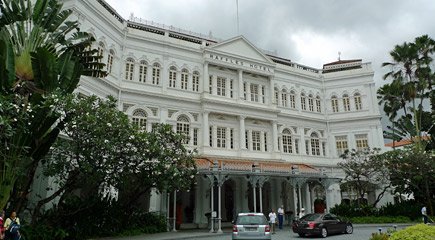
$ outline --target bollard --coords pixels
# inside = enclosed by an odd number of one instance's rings
[[[380,235],[382,231],[382,230],[383,229],[379,227],[378,229],[379,233]]]

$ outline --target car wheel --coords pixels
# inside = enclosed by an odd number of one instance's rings
[[[299,233],[297,234],[301,237],[304,237],[306,235],[303,233]]]
[[[325,238],[328,236],[328,232],[326,228],[322,228],[321,231],[321,235],[324,239]]]
[[[353,232],[353,226],[351,225],[347,225],[345,230],[346,234],[352,234]]]

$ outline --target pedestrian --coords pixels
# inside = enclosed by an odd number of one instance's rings
[[[269,214],[269,221],[271,229],[272,234],[275,234],[275,227],[277,215],[276,214],[274,211],[274,210],[273,208]]]
[[[4,225],[5,212],[3,211],[1,211],[0,216],[0,239],[4,239],[5,229],[3,225]]]
[[[278,225],[280,230],[284,229],[283,228],[284,214],[284,208],[282,204],[278,209],[277,214],[278,212]]]
[[[305,209],[303,208],[301,208],[301,210],[299,214],[299,219],[301,219],[305,214]]]
[[[5,233],[5,240],[19,240],[21,237],[19,231],[20,225],[20,221],[15,211],[12,211],[9,218],[6,219],[4,223]]]
[[[423,206],[422,210],[421,208],[421,213],[423,217],[423,221],[425,225],[426,224],[428,223],[428,219],[426,206]]]

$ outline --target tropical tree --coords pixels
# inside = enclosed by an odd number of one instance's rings
[[[364,195],[379,190],[376,195],[376,199],[372,205],[375,207],[377,203],[381,200],[384,195],[391,187],[391,183],[389,180],[389,171],[385,166],[385,162],[375,156],[381,151],[378,149],[366,149],[360,152],[354,149],[350,151],[346,151],[342,156],[344,160],[337,165],[345,172],[345,186],[350,189],[350,188],[355,189],[358,195],[357,201],[358,207],[362,203],[360,202]]]
[[[410,43],[406,42],[400,45],[396,45],[390,53],[392,61],[383,63],[382,67],[388,67],[391,69],[384,75],[384,79],[391,79],[392,82],[383,86],[378,91],[380,103],[384,105],[384,109],[392,122],[394,123],[398,110],[403,109],[405,115],[408,115],[408,109],[410,109],[409,114],[412,114],[413,125],[415,129],[412,134],[412,137],[416,137],[417,147],[421,148],[421,139],[422,125],[424,110],[423,104],[425,99],[430,99],[430,103],[435,102],[432,98],[434,95],[433,82],[435,76],[431,64],[433,60],[431,57],[435,50],[435,41],[425,35],[415,38],[415,41]],[[435,105],[432,104],[431,108],[435,110]],[[432,111],[433,116],[435,111]]]
[[[57,198],[59,207],[72,195],[76,195],[75,191],[80,190],[80,198],[87,199],[91,196],[103,195],[104,190],[120,181],[120,173],[123,167],[129,160],[134,153],[129,141],[135,138],[136,129],[131,125],[127,116],[117,109],[116,99],[110,97],[106,100],[93,96],[81,98],[74,96],[69,98],[62,107],[65,114],[65,123],[64,135],[58,138],[52,148],[51,153],[42,161],[44,176],[54,179],[51,189],[51,194],[38,201],[33,210],[32,223],[36,222],[41,213],[41,207]],[[92,208],[90,202],[83,201],[84,206],[78,208]]]
[[[56,105],[67,95],[76,88],[81,75],[100,77],[105,75],[96,50],[91,48],[94,39],[88,34],[80,31],[77,22],[68,20],[72,10],[62,10],[62,5],[56,0],[0,0],[0,82],[2,117],[0,121],[0,129],[9,133],[1,136],[0,159],[0,208],[4,208],[10,197],[12,191],[20,176],[26,176],[20,184],[21,191],[14,191],[24,199],[32,183],[34,174],[40,161],[47,153],[63,127],[58,120],[62,117],[62,112],[57,111]],[[10,112],[10,107],[14,107],[16,112]],[[21,201],[18,201],[18,209]]]
[[[413,147],[409,149],[406,149],[390,151],[376,156],[377,160],[385,162],[385,166],[387,167],[390,174],[390,180],[395,192],[401,194],[411,195],[419,202],[427,205],[431,213],[433,213],[433,200],[435,197],[435,158],[433,154],[426,152],[419,151]]]

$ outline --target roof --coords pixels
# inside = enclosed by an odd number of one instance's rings
[[[352,60],[340,60],[333,62],[328,63],[323,65],[324,70],[325,68],[325,66],[339,65],[342,64],[353,63],[362,62],[362,59],[354,59]]]
[[[285,162],[271,161],[256,161],[252,160],[230,159],[213,159],[211,160],[207,158],[199,158],[195,160],[198,170],[204,170],[208,171],[214,166],[213,164],[217,163],[217,167],[222,170],[237,172],[249,172],[272,173],[291,173],[296,166],[301,174],[321,174],[320,170],[305,164]]]
[[[416,138],[412,138],[414,139],[403,139],[399,141],[395,141],[385,144],[385,147],[401,147],[405,146],[410,145],[416,142]],[[430,136],[422,136],[421,139],[424,140],[429,140],[430,138]]]

